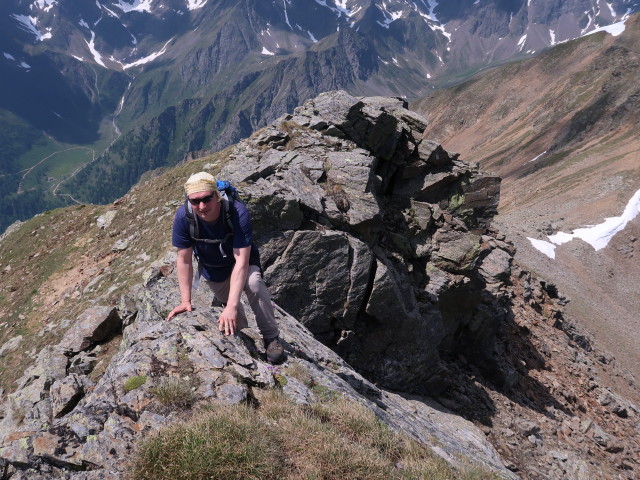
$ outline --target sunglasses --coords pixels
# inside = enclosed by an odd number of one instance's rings
[[[196,206],[200,204],[200,203],[204,203],[206,204],[210,202],[215,196],[215,192],[211,194],[203,197],[197,198],[188,198],[189,202],[193,205]]]

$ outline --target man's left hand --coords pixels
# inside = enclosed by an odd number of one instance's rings
[[[223,311],[218,320],[219,326],[219,331],[224,332],[225,335],[234,335],[236,328],[237,310],[231,307],[227,306]]]

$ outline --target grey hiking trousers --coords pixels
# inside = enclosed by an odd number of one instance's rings
[[[275,314],[271,300],[271,296],[264,281],[259,267],[254,265],[250,265],[244,290],[251,308],[255,316],[257,325],[261,334],[264,339],[271,339],[279,335],[279,331],[277,323],[275,319]],[[209,287],[218,300],[226,304],[228,297],[230,286],[230,278],[222,282],[213,282],[205,280],[205,284]],[[241,303],[238,308],[237,317],[237,329],[248,328],[248,323],[247,318]]]

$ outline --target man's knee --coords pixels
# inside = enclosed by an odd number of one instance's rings
[[[256,267],[250,270],[247,281],[247,287],[253,295],[258,295],[262,293],[268,292],[266,285],[263,280],[262,275],[259,269]]]

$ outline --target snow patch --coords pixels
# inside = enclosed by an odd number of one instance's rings
[[[625,22],[624,21],[602,27],[597,28],[592,31],[588,32],[585,36],[596,33],[601,31],[605,31],[613,36],[617,36],[624,32],[625,28]]]
[[[142,65],[150,62],[154,60],[165,53],[168,45],[173,39],[173,37],[167,41],[164,45],[160,51],[151,54],[136,61],[129,64],[123,64],[123,69],[127,69],[133,67]]]
[[[543,152],[527,162],[527,163],[531,163],[536,161],[537,160],[545,154],[548,152],[546,151]]]
[[[597,251],[607,246],[609,242],[614,236],[625,228],[628,223],[634,219],[640,212],[640,190],[638,190],[628,203],[621,216],[606,218],[604,222],[600,224],[575,230],[570,234],[562,232],[549,236],[549,240],[557,245],[561,245],[570,241],[575,238],[579,238],[590,244]]]
[[[329,5],[326,0],[315,0],[318,4],[324,7],[329,8],[332,12],[336,13],[339,19],[344,14],[348,19],[354,15],[362,9],[362,7],[358,6],[354,10],[350,10],[347,6],[347,0],[334,0],[333,2],[334,6]]]
[[[614,8],[612,3],[606,3],[606,4],[608,7],[613,18],[616,18],[617,16],[617,15]]]
[[[555,31],[551,29],[549,30],[550,38],[550,45],[555,45],[556,43]]]
[[[622,17],[622,20],[626,20],[625,21],[633,14],[633,10],[630,8],[629,8]]]
[[[74,55],[70,55],[77,60],[82,62],[84,61],[83,57],[81,57]]]
[[[581,32],[580,36],[584,36],[588,31],[592,24],[593,20],[589,12],[584,12],[587,16],[589,20],[589,21],[585,27],[585,28],[582,29]]]
[[[334,3],[337,9],[348,17],[352,17],[361,10],[362,10],[362,7],[360,6],[354,10],[350,10],[347,6],[347,0],[335,0]]]
[[[519,51],[523,51],[521,50],[523,49],[527,38],[527,34],[524,34],[520,39],[517,44],[518,48],[519,46]]]
[[[91,40],[88,42],[85,40],[91,53],[93,56],[95,62],[102,66],[102,67],[107,68],[105,64],[103,63],[101,54],[95,49],[95,32],[91,31]]]
[[[292,31],[293,29],[289,21],[287,10],[287,0],[283,0],[284,10],[285,21],[288,26],[289,26]]]
[[[187,0],[187,8],[190,10],[196,10],[201,8],[206,4],[208,0]]]
[[[451,33],[447,32],[444,25],[431,25],[431,29],[434,31],[439,31],[447,38],[449,43],[451,42]]]
[[[3,52],[4,57],[10,60],[14,60],[15,62],[15,57],[14,57],[10,54],[6,52]]]
[[[134,0],[133,3],[128,3],[122,0],[118,0],[118,3],[113,5],[126,13],[133,11],[144,12],[151,13],[151,6],[152,0]]]
[[[110,9],[105,6],[103,6],[104,10],[106,10],[109,15],[115,18],[118,18],[119,20],[119,15]],[[94,26],[98,24],[102,18],[102,16],[94,25]]]
[[[81,26],[88,29],[90,28],[88,24],[83,20],[85,19],[80,18],[79,22],[78,22],[80,26]]]
[[[377,21],[377,23],[383,27],[388,29],[390,24],[402,17],[402,10],[396,11],[390,11],[387,7],[386,3],[383,0],[382,7],[377,6],[382,13],[385,18],[383,22]]]
[[[47,27],[47,33],[41,33],[37,26],[37,18],[24,15],[13,14],[12,17],[19,22],[21,28],[29,33],[33,34],[36,38],[36,41],[41,41],[52,38],[51,29]]]
[[[46,12],[48,12],[56,3],[57,5],[57,0],[37,0],[31,5],[35,5],[40,9]]]
[[[531,243],[534,247],[552,259],[555,259],[555,250],[556,246],[546,241],[527,237],[527,238]]]
[[[25,62],[24,61],[20,61],[22,62],[19,65],[20,67],[25,69],[27,70],[31,69],[31,66]]]
[[[276,55],[274,54],[276,53],[272,52],[265,47],[263,46],[261,53],[261,54],[266,55]]]
[[[43,11],[48,12],[54,5],[58,3],[57,0],[37,0],[31,4],[30,8],[33,10],[34,5],[40,9],[41,10],[45,10]]]
[[[317,43],[318,41],[308,29],[307,32],[310,38],[313,42],[313,43]]]
[[[435,0],[428,0],[429,9],[428,18],[431,20],[435,22],[439,22],[439,21],[434,13],[435,9],[438,5],[438,2]],[[476,0],[477,4],[479,0]]]

